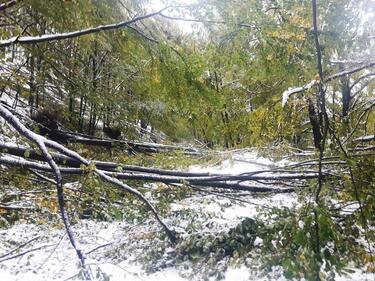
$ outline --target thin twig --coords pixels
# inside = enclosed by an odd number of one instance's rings
[[[16,255],[15,255],[1,259],[0,258],[0,263],[1,263],[5,261],[17,258],[25,255],[31,252],[39,250],[45,248],[54,246],[56,244],[52,244],[50,245],[44,245],[34,248],[28,250],[23,252]]]
[[[37,236],[35,237],[34,237],[26,242],[25,242],[22,244],[13,249],[5,254],[1,255],[0,254],[0,259],[12,254],[13,253],[23,247],[40,238],[42,236]]]
[[[44,265],[50,258],[59,246],[61,243],[66,234],[66,231],[61,237],[59,241],[53,249],[48,256],[37,268],[37,270],[43,267]]]

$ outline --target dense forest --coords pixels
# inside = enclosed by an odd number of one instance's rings
[[[198,0],[172,1],[140,0],[0,0],[0,275],[7,280],[346,280],[374,280],[375,214],[375,5],[374,0]],[[59,261],[58,253],[65,257]]]

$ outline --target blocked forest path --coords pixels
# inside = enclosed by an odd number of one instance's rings
[[[99,222],[88,220],[82,220],[75,224],[73,229],[82,248],[88,255],[88,263],[96,276],[107,276],[112,280],[198,280],[207,274],[209,268],[201,268],[201,272],[196,272],[189,261],[181,261],[176,258],[181,245],[169,246],[167,241],[160,238],[160,231],[153,219],[139,219],[129,220],[125,218],[121,221],[107,222]],[[230,194],[234,191],[222,192],[211,192],[194,192],[187,196],[170,204],[166,220],[179,234],[182,240],[198,233],[206,234],[219,235],[228,231],[246,218],[255,218],[263,208],[270,208],[274,206],[292,206],[298,203],[295,194],[282,194],[256,195],[243,191],[241,196]],[[64,280],[77,274],[79,270],[74,252],[63,230],[57,226],[32,224],[19,222],[7,230],[0,230],[1,254],[6,253],[15,247],[37,237],[34,241],[19,249],[18,253],[30,252],[19,257],[0,262],[0,275],[3,280]],[[191,172],[206,172],[218,174],[238,174],[242,172],[265,170],[283,165],[285,163],[275,163],[268,159],[256,156],[255,152],[241,151],[225,156],[226,160],[212,166],[193,166],[187,169]],[[246,280],[255,273],[250,271],[244,266],[228,266],[223,264],[224,273],[226,280]],[[145,194],[156,206],[161,198],[152,198],[152,191]],[[153,189],[167,188],[157,184],[145,184]],[[262,242],[260,238],[255,238],[255,244],[260,246]],[[163,252],[162,256],[152,256],[156,252]],[[90,253],[90,251],[101,246],[103,247]],[[229,259],[225,257],[225,263],[229,264]],[[281,272],[274,273],[281,276]],[[72,278],[77,281],[77,276]],[[150,270],[155,272],[150,274]]]
[[[238,262],[233,256],[225,256],[213,266],[203,258],[193,261],[189,259],[184,260],[183,253],[196,243],[204,243],[203,237],[221,237],[233,229],[247,218],[262,218],[262,213],[274,207],[292,207],[298,205],[297,195],[293,193],[265,194],[258,195],[244,191],[233,194],[233,191],[216,192],[207,190],[203,192],[194,192],[169,204],[165,219],[182,238],[176,246],[172,246],[163,238],[157,225],[152,219],[134,215],[133,219],[129,217],[120,221],[102,222],[81,219],[73,228],[81,247],[87,254],[87,262],[98,280],[200,280],[210,275],[213,281],[222,278],[226,280],[285,280],[281,268],[275,267],[266,275],[259,269],[262,265],[256,255],[263,242],[261,238],[254,236],[254,258],[246,262]],[[0,231],[1,250],[0,255],[20,246],[13,254],[0,258],[0,275],[3,280],[80,280],[79,269],[75,255],[63,230],[55,225],[20,222],[8,229]],[[269,159],[257,156],[256,151],[242,150],[225,156],[225,160],[215,165],[189,167],[190,172],[206,172],[218,174],[236,174],[270,169],[288,164],[287,161],[274,162]],[[166,186],[155,184],[146,184],[152,191],[146,193],[146,197],[156,205],[164,198],[155,195],[152,190],[165,190]],[[356,269],[354,275],[338,280],[366,280],[375,276],[367,276]],[[23,255],[6,260],[19,254]]]

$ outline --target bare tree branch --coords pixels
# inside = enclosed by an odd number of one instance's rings
[[[333,80],[344,76],[349,75],[362,70],[375,66],[375,61],[372,61],[368,63],[359,67],[354,68],[337,73],[329,76],[323,81],[325,82],[329,82]]]
[[[352,137],[360,124],[362,120],[371,109],[375,106],[375,102],[373,101],[372,103],[363,110],[356,123],[351,131],[342,143],[344,144],[349,141],[351,137]]]
[[[375,78],[373,79],[372,79],[365,81],[357,91],[352,94],[351,95],[352,100],[354,98],[359,94],[371,83],[372,83]],[[355,107],[354,104],[353,107]]]
[[[354,140],[354,141],[361,142],[365,142],[374,141],[375,139],[375,135],[367,135],[369,136],[365,136],[359,137],[355,139]]]
[[[370,62],[364,65],[337,73],[329,76],[325,79],[322,81],[325,83],[329,82],[336,79],[340,78],[344,76],[352,74],[365,69],[370,68],[375,66],[375,61]],[[284,106],[289,97],[295,94],[299,93],[304,92],[309,89],[318,82],[315,80],[313,80],[301,87],[292,88],[287,90],[283,92],[283,98],[282,102]],[[375,75],[371,73],[367,75],[366,74],[364,78]]]
[[[55,162],[49,153],[46,148],[47,147],[53,148],[61,153],[79,161],[83,164],[87,166],[91,165],[91,161],[87,160],[77,153],[53,141],[47,139],[41,136],[36,134],[28,129],[8,110],[0,104],[0,116],[2,117],[9,123],[22,135],[26,137],[32,141],[38,144],[39,147],[56,175],[56,180],[58,184],[58,189],[60,186],[62,190],[60,169],[57,166]],[[164,222],[162,221],[154,207],[152,205],[140,192],[121,182],[117,179],[109,176],[99,169],[95,168],[93,171],[102,179],[115,185],[121,189],[134,195],[144,202],[154,215],[156,219],[162,226],[171,241],[175,242],[176,238],[174,234]]]
[[[45,248],[54,246],[54,244],[50,245],[45,245],[39,246],[35,248],[30,249],[20,253],[12,256],[8,256],[4,258],[0,259],[0,263],[4,262],[5,261],[17,258],[21,256],[23,256],[31,252],[39,250]]]
[[[103,31],[113,30],[129,26],[129,25],[142,20],[159,15],[163,11],[170,7],[166,7],[159,11],[141,16],[134,18],[130,20],[112,24],[98,26],[76,31],[56,34],[47,34],[35,37],[25,36],[18,36],[14,37],[4,40],[0,40],[0,47],[5,47],[9,46],[13,44],[32,44],[49,41],[63,40],[64,39],[73,38],[89,34],[96,33]]]
[[[0,12],[12,7],[22,0],[10,0],[10,1],[0,4]]]
[[[162,13],[159,13],[160,16],[169,20],[183,21],[190,22],[206,23],[211,24],[233,24],[240,27],[254,28],[258,28],[257,27],[255,24],[241,23],[232,23],[225,21],[215,20],[197,19],[189,18],[177,17],[166,15]]]
[[[0,104],[0,116],[2,117],[18,131],[22,135],[37,144],[42,153],[44,157],[55,174],[57,191],[58,202],[61,215],[65,228],[71,244],[75,250],[77,255],[79,259],[84,272],[84,275],[87,280],[91,280],[92,278],[90,271],[85,262],[85,256],[79,247],[76,241],[72,230],[71,229],[70,222],[65,206],[64,194],[63,187],[62,176],[59,168],[46,147],[47,139],[33,132],[28,129],[8,110]]]
[[[350,90],[352,90],[354,86],[358,84],[361,80],[372,76],[375,76],[375,73],[373,72],[366,74],[362,76],[355,80],[351,86],[350,85]]]
[[[36,236],[31,239],[25,242],[11,250],[5,254],[1,255],[0,254],[0,259],[1,259],[12,254],[13,253],[23,247],[40,238],[42,236]]]
[[[93,160],[91,163],[95,165],[96,168],[107,171],[116,171],[120,170],[124,171],[135,172],[151,173],[161,175],[186,176],[192,176],[196,177],[203,176],[216,175],[211,173],[205,172],[189,172],[172,170],[155,168],[145,167],[133,165],[128,165],[112,162],[97,161]],[[30,159],[44,161],[43,156],[36,150],[22,146],[16,145],[12,143],[8,143],[0,142],[0,152],[5,152],[15,156],[18,156]],[[58,153],[50,152],[55,162],[58,164],[71,167],[80,167],[81,162],[77,160]]]
[[[255,192],[285,192],[285,189],[279,189],[267,186],[273,184],[274,181],[282,181],[286,182],[313,179],[318,177],[317,171],[313,170],[299,170],[295,171],[291,170],[284,170],[273,169],[235,175],[222,175],[197,177],[179,176],[166,176],[154,174],[127,172],[117,172],[98,170],[107,176],[118,179],[127,180],[142,180],[156,182],[161,182],[167,184],[180,184],[197,185],[237,190],[243,190]],[[50,166],[40,163],[20,158],[16,158],[5,155],[0,156],[0,163],[7,165],[16,166],[48,172],[53,172]],[[82,168],[59,167],[61,174],[82,175],[88,172]],[[258,186],[260,185],[255,186],[247,184],[238,184],[246,181],[256,181],[254,182],[265,181],[264,185]],[[323,176],[333,176],[325,172]]]

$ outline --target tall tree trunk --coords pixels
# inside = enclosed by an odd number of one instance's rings
[[[313,102],[309,99],[308,100],[308,109],[309,117],[313,132],[314,145],[317,149],[321,149],[321,142],[323,138],[321,131],[321,127],[319,122],[319,118],[316,112]]]
[[[30,75],[28,83],[29,87],[29,94],[28,103],[30,107],[30,114],[32,117],[34,110],[34,104],[35,86],[35,68],[34,59],[33,55],[30,55],[28,59],[28,64],[30,72]]]
[[[95,97],[97,93],[98,83],[97,85],[98,71],[98,64],[97,60],[98,52],[97,42],[95,40],[94,45],[94,51],[92,57],[91,55],[92,67],[92,92],[91,94]],[[95,130],[96,108],[94,102],[92,102],[91,105],[90,112],[90,116],[88,128],[88,133],[89,135],[93,135]]]
[[[37,75],[41,73],[42,67],[42,58],[39,54],[36,61],[36,68],[37,72],[36,73]],[[37,89],[37,85],[35,85],[35,107],[38,108],[39,108],[40,103],[40,99],[39,92]]]
[[[69,107],[68,105],[69,109],[68,108],[69,112],[69,114],[68,118],[71,125],[73,121],[74,109],[74,99],[72,95],[72,93],[70,93],[69,96]]]
[[[351,94],[349,82],[349,78],[348,77],[344,77],[340,79],[340,83],[342,96],[342,116],[344,120],[344,122],[347,118],[350,106],[351,98]],[[342,65],[340,65],[340,71],[344,70],[343,69]]]
[[[89,121],[88,125],[87,132],[88,135],[92,135],[92,131],[93,117],[93,105],[91,105],[90,108]]]
[[[83,132],[84,118],[85,113],[86,109],[86,103],[84,95],[81,95],[80,103],[79,120],[79,126],[80,132]]]

